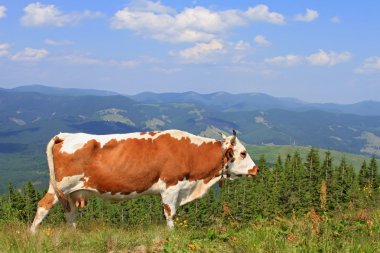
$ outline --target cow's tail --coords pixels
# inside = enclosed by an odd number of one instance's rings
[[[62,191],[58,188],[57,183],[55,177],[55,171],[54,164],[53,149],[54,145],[63,141],[63,139],[61,135],[57,135],[51,139],[47,145],[46,151],[50,177],[50,183],[58,197],[59,201],[61,202],[63,206],[66,211],[70,212],[70,207],[68,199]]]

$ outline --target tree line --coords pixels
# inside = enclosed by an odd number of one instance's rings
[[[269,167],[264,156],[259,159],[258,165],[260,170],[257,176],[252,180],[245,178],[238,179],[233,181],[224,180],[224,187],[214,186],[207,195],[186,205],[179,208],[175,220],[178,226],[207,226],[217,222],[231,222],[244,223],[259,219],[271,219],[275,217],[289,217],[293,215],[303,215],[313,210],[321,214],[329,215],[341,210],[350,209],[368,208],[378,205],[380,198],[380,177],[377,162],[374,155],[368,164],[365,160],[357,170],[343,158],[339,162],[336,167],[333,162],[333,158],[330,152],[320,155],[318,149],[312,147],[304,160],[297,151],[284,157],[278,156],[276,162]],[[164,218],[160,196],[146,196],[114,204],[98,198],[91,198],[88,206],[79,210],[78,223],[89,221],[98,221],[118,225],[126,224],[135,225],[158,223],[163,222]],[[37,190],[30,180],[20,189],[16,189],[11,182],[8,186],[8,192],[0,196],[0,222],[32,222],[36,209],[37,203],[44,193]],[[59,203],[50,213],[44,222],[51,223],[60,223],[64,220],[63,209]]]

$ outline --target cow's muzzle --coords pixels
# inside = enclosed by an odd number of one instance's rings
[[[252,169],[248,170],[248,172],[247,176],[251,178],[251,177],[256,176],[257,172],[258,174],[259,169],[257,165],[255,165]]]

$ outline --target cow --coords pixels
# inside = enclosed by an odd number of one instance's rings
[[[50,175],[50,183],[47,193],[38,203],[36,215],[30,229],[34,233],[53,206],[59,201],[64,205],[66,222],[75,228],[76,224],[75,219],[78,207],[84,207],[87,203],[89,196],[93,195],[116,202],[125,200],[148,194],[154,194],[161,195],[165,217],[169,228],[174,228],[173,220],[177,207],[202,197],[213,185],[224,178],[234,179],[243,175],[252,177],[257,174],[258,168],[244,147],[238,139],[234,130],[231,136],[222,135],[222,140],[218,140],[194,135],[180,130],[168,130],[163,131],[102,135],[94,135],[82,133],[61,133],[53,137],[48,143],[46,152]]]

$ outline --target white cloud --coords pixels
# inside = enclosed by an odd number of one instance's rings
[[[269,11],[269,7],[265,5],[261,4],[254,7],[250,7],[245,13],[248,18],[255,21],[260,21],[267,22],[275,24],[283,24],[285,23],[285,19],[283,15],[279,13]]]
[[[331,18],[330,21],[331,22],[335,24],[337,24],[341,23],[341,21],[340,17],[336,16],[335,16]]]
[[[36,49],[30,48],[26,48],[22,51],[17,53],[11,57],[12,60],[17,61],[37,61],[41,60],[47,56],[48,55],[48,51],[44,49]]]
[[[5,43],[0,43],[0,57],[6,56],[10,53],[8,51],[9,47],[9,44]]]
[[[227,43],[227,47],[225,51],[227,56],[227,61],[236,64],[244,64],[247,62],[247,58],[253,51],[254,53],[254,48],[247,42],[243,40],[239,40],[238,42],[234,43]],[[229,56],[230,60],[228,60]]]
[[[182,50],[177,54],[183,59],[192,62],[201,62],[210,61],[211,59],[210,57],[216,54],[224,52],[223,51],[224,46],[220,41],[216,40],[213,40],[208,43],[198,43],[193,47]]]
[[[300,14],[296,15],[295,20],[296,21],[306,22],[310,22],[318,18],[319,14],[316,10],[308,9],[306,9],[306,13],[304,14]]]
[[[238,51],[245,51],[251,49],[251,45],[247,42],[243,40],[239,40],[234,46],[234,49]]]
[[[264,62],[270,64],[274,65],[289,66],[293,66],[298,64],[302,62],[303,61],[303,57],[298,55],[290,54],[289,55],[283,56],[279,56],[265,59]]]
[[[315,65],[322,65],[333,66],[337,64],[349,61],[351,58],[351,54],[348,52],[337,53],[333,51],[328,52],[324,52],[326,51],[320,49],[317,53],[311,54],[310,56],[306,57],[306,59],[310,64]]]
[[[173,8],[163,5],[160,1],[154,2],[153,2],[146,0],[135,0],[130,4],[130,8],[136,11],[150,12],[164,14],[173,13],[177,12]]]
[[[44,42],[45,44],[53,46],[69,45],[75,44],[72,41],[68,40],[57,40],[49,39],[45,39]]]
[[[55,59],[56,62],[69,64],[80,65],[96,65],[109,66],[113,66],[125,68],[132,68],[140,64],[140,61],[134,60],[125,60],[121,61],[117,60],[108,60],[96,58],[88,55],[82,54],[69,54]]]
[[[153,66],[152,71],[161,73],[170,74],[177,73],[181,71],[181,68],[168,68],[158,67],[154,67]]]
[[[121,10],[117,11],[112,18],[111,27],[115,29],[128,29],[137,32],[138,34],[158,40],[176,43],[181,42],[209,42],[233,27],[245,25],[249,22],[259,21],[280,24],[284,23],[284,18],[281,14],[273,12],[269,12],[269,8],[264,5],[249,8],[246,12],[234,9],[230,9],[222,11],[215,11],[199,6],[190,8],[186,8],[182,11],[178,12],[165,6],[159,2],[143,1],[144,4],[136,8],[136,5],[130,5]]]
[[[1,5],[0,6],[0,19],[6,17],[6,12],[7,8],[5,6]]]
[[[363,65],[355,69],[354,72],[361,74],[365,73],[369,73],[380,72],[380,57],[378,56],[368,57],[364,62]]]
[[[256,43],[261,46],[267,46],[271,45],[271,42],[266,39],[263,35],[257,35],[257,37],[256,35],[254,39],[255,43]]]
[[[101,13],[97,12],[86,11],[78,13],[70,13],[66,14],[61,12],[55,5],[44,5],[38,2],[27,5],[24,9],[25,15],[21,19],[22,25],[27,26],[51,26],[62,27],[69,24],[75,24],[84,19],[101,17],[102,15]]]
[[[72,64],[85,65],[94,65],[103,64],[103,61],[100,60],[86,55],[78,54],[69,54],[71,55],[66,55],[62,57],[62,61],[68,63]]]
[[[288,66],[292,66],[296,65],[305,61],[312,65],[321,66],[333,66],[345,62],[349,61],[352,57],[350,53],[348,52],[337,53],[333,51],[327,52],[321,49],[316,53],[312,54],[308,56],[297,55],[291,54],[284,56],[277,56],[272,58],[268,58],[263,61],[268,64],[277,65]]]
[[[113,61],[113,65],[114,64],[121,67],[127,68],[131,68],[135,67],[140,64],[140,62],[135,60],[125,60],[123,61]]]

